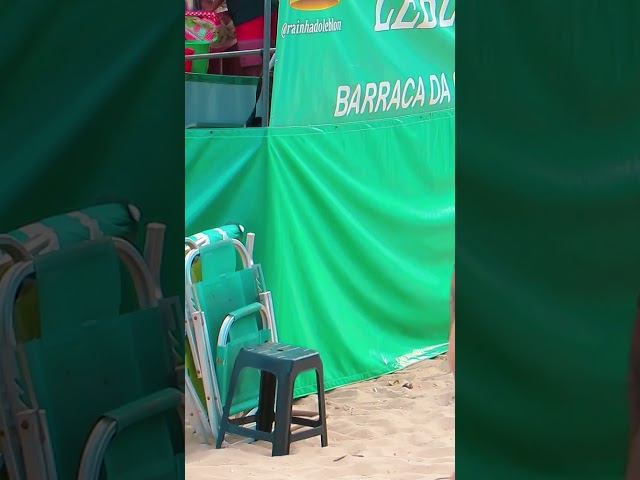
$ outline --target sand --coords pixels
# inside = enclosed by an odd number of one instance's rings
[[[236,479],[257,478],[264,480],[295,479],[301,480],[365,479],[405,480],[420,479],[429,480],[448,479],[454,468],[454,395],[453,380],[445,356],[421,362],[401,371],[369,381],[351,385],[327,392],[326,402],[328,418],[329,446],[321,449],[319,436],[292,444],[290,456],[270,457],[270,443],[263,442],[235,445],[219,450],[211,446],[199,445],[196,439],[186,435],[186,480]],[[317,411],[317,397],[311,396],[297,402],[294,408]]]

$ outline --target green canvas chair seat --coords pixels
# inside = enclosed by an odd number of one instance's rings
[[[271,338],[271,331],[264,326],[259,295],[259,284],[263,282],[259,265],[253,265],[249,268],[243,268],[242,264],[238,265],[238,258],[235,245],[230,238],[200,248],[200,259],[203,281],[195,283],[198,300],[206,322],[208,341],[211,351],[220,397],[220,404],[225,405],[231,372],[239,350],[243,347],[266,342]],[[239,380],[234,404],[230,413],[235,414],[257,407],[259,388],[259,372],[246,371]],[[220,339],[220,331],[227,315],[241,310],[241,314],[237,316],[225,339]]]
[[[13,263],[11,256],[2,255],[4,249],[10,244],[14,243],[22,247],[26,258],[62,248],[94,238],[109,236],[116,236],[132,241],[136,236],[140,214],[136,207],[122,203],[107,203],[68,213],[47,218],[39,222],[24,226],[5,235],[0,235],[0,277]],[[37,306],[39,301],[36,286],[27,284],[18,297],[16,309],[20,318],[17,335],[23,339],[34,338],[40,334],[40,325]]]
[[[45,432],[46,443],[36,433],[29,445],[21,436],[24,466],[44,462],[49,470],[55,469],[58,478],[77,478],[81,465],[87,471],[95,470],[95,476],[87,477],[105,480],[151,478],[172,480],[181,477],[184,448],[182,419],[178,413],[182,407],[182,395],[176,370],[181,349],[176,349],[179,329],[177,302],[166,300],[158,302],[153,296],[154,289],[139,290],[142,308],[127,312],[121,311],[121,265],[112,239],[103,239],[76,245],[36,258],[33,263],[38,291],[38,309],[40,317],[40,329],[38,337],[16,342],[12,349],[13,381],[21,393],[13,409]],[[107,422],[114,430],[106,440],[87,450],[87,441],[99,437],[101,422]],[[150,275],[141,269],[138,276],[150,282]]]
[[[243,242],[246,236],[243,225],[233,224],[229,224],[203,231],[189,236],[185,238],[185,256],[192,250],[217,242],[228,239],[233,239]],[[194,361],[192,347],[187,340],[185,347],[185,366],[187,373],[191,373],[191,380],[198,395],[201,402],[205,402],[205,397],[204,386],[202,380],[196,373],[196,365]],[[193,282],[198,282],[202,280],[202,270],[199,255],[194,260],[190,267],[191,271],[191,277]],[[189,303],[191,296],[190,288],[187,288],[185,301]]]
[[[210,281],[204,281],[196,284],[199,299],[206,321],[208,340],[211,349],[222,405],[226,401],[231,372],[237,356],[241,348],[266,342],[271,338],[271,330],[265,327],[260,311],[263,307],[259,300],[256,267],[221,275]],[[232,414],[255,408],[258,402],[259,384],[259,372],[248,370],[239,378]],[[219,336],[224,321],[230,313],[235,319],[225,339]],[[229,248],[222,243],[211,247],[219,249]]]

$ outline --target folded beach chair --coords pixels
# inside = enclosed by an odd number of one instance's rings
[[[132,241],[136,239],[141,215],[138,208],[129,203],[117,201],[108,201],[83,209],[50,217],[24,226],[5,234],[0,234],[0,278],[17,261],[25,260],[89,239],[99,238],[105,236],[116,236]],[[33,337],[38,335],[39,324],[37,304],[37,291],[32,282],[26,281],[18,298],[16,308],[26,320],[18,324],[19,334]],[[155,240],[163,236],[164,228],[158,231],[151,227],[148,239]],[[0,463],[0,480],[5,480],[6,476],[4,457]],[[2,442],[0,438],[0,452],[3,451]],[[161,243],[151,246],[162,248]],[[158,263],[161,257],[152,260]],[[155,254],[154,248],[148,252]]]
[[[188,364],[186,369],[187,397],[190,390],[194,393],[187,401],[187,418],[197,418],[190,426],[204,444],[217,436],[218,424],[226,398],[231,371],[240,348],[268,341],[278,341],[270,292],[266,290],[260,265],[254,265],[251,253],[253,234],[247,234],[247,247],[237,238],[233,238],[227,233],[227,238],[212,239],[187,253],[185,261],[187,310],[188,318],[186,330],[193,359],[193,367],[202,381],[202,388],[199,392]],[[247,414],[257,406],[259,379],[258,372],[249,372],[240,379],[240,385],[235,396],[236,403],[231,414]],[[197,259],[200,269],[194,268]],[[204,428],[204,432],[197,429]]]
[[[187,340],[185,347],[185,392],[186,400],[185,411],[188,422],[192,428],[192,433],[198,435],[200,443],[211,443],[213,439],[208,416],[205,406],[206,398],[193,326],[190,321],[191,315],[196,310],[193,298],[193,281],[200,281],[202,277],[199,252],[199,248],[224,239],[234,239],[243,252],[250,257],[251,253],[243,246],[247,240],[253,241],[253,234],[245,235],[244,228],[240,225],[230,224],[200,232],[185,238],[185,333]]]
[[[0,234],[0,279],[15,261],[30,259],[82,241],[110,236],[120,237],[129,241],[134,241],[139,230],[140,212],[135,206],[125,203],[105,203],[84,209],[50,217],[25,226],[5,234]],[[20,310],[30,309],[31,321],[20,324],[21,328],[36,336],[38,327],[37,316],[37,294],[33,285],[26,283],[18,300]]]
[[[116,202],[100,204],[87,208],[51,217],[19,228],[11,232],[0,235],[0,277],[12,262],[12,258],[19,254],[30,257],[50,252],[62,247],[90,239],[95,239],[104,236],[116,236],[133,242],[137,233],[141,214],[136,206],[125,203]]]
[[[183,414],[184,350],[180,323],[183,309],[178,300],[160,298],[158,285],[142,256],[134,246],[121,238],[104,237],[71,245],[30,259],[15,261],[0,279],[0,345],[2,367],[0,389],[0,425],[3,431],[3,454],[10,480],[43,479],[129,479],[152,478],[172,480],[184,477],[184,421]],[[31,319],[16,304],[16,297],[29,278],[37,286],[38,330],[24,333],[19,324]],[[122,311],[122,263],[131,277],[140,307]]]

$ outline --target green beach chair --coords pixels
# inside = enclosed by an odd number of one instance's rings
[[[50,252],[60,248],[86,240],[95,239],[105,236],[115,236],[133,242],[138,231],[141,214],[136,206],[126,203],[114,203],[101,204],[63,214],[57,215],[26,225],[0,236],[0,276],[9,267],[16,255],[16,248],[20,249],[23,255],[33,256]]]
[[[185,318],[189,319],[195,308],[193,301],[193,282],[201,280],[202,276],[199,251],[201,247],[223,240],[232,239],[238,249],[243,264],[252,264],[251,251],[254,235],[250,233],[245,235],[243,226],[232,224],[203,231],[185,238]],[[193,382],[202,384],[201,377],[198,351],[193,351],[189,357],[197,374]],[[185,331],[188,341],[186,349],[196,348],[195,340],[192,327],[187,321]],[[249,249],[245,248],[244,242],[248,243]],[[196,390],[202,390],[201,386]]]
[[[244,246],[244,242],[253,240],[253,234],[245,234],[243,225],[230,224],[200,232],[185,238],[185,334],[186,338],[185,347],[185,414],[193,434],[198,436],[199,442],[203,444],[212,443],[214,439],[208,414],[206,410],[206,397],[200,364],[200,355],[198,354],[193,325],[190,321],[191,315],[195,310],[195,304],[193,298],[193,281],[200,281],[202,277],[199,253],[199,248],[212,243],[227,239],[234,239],[242,250],[245,257],[251,255]]]
[[[229,379],[235,358],[242,347],[270,341],[278,341],[270,292],[266,290],[261,267],[253,263],[251,251],[253,244],[253,234],[247,234],[247,247],[237,238],[227,238],[205,244],[187,254],[185,264],[188,307],[188,339],[193,356],[198,357],[197,370],[202,382],[202,393],[189,401],[199,403],[207,418],[200,422],[206,429],[206,433],[198,432],[193,423],[191,426],[201,439],[215,439],[228,389]],[[250,413],[257,405],[259,376],[249,373],[241,379],[232,414],[240,415]],[[190,418],[197,416],[195,409],[187,412]],[[194,269],[195,259],[199,261],[198,269]]]
[[[0,345],[2,360],[0,424],[3,430],[3,454],[10,480],[37,478],[58,479],[94,479],[98,480],[154,478],[172,480],[184,475],[184,345],[181,334],[179,299],[161,299],[157,281],[142,256],[134,246],[121,238],[104,237],[60,248],[32,259],[15,261],[0,279]],[[16,300],[22,287],[29,278],[37,287],[39,329],[36,336],[20,334],[19,322],[26,320],[17,313]],[[131,277],[140,308],[122,311],[122,263]]]
[[[131,203],[116,201],[98,203],[93,206],[64,214],[55,215],[21,227],[5,234],[0,234],[0,278],[16,262],[26,260],[82,241],[114,235],[134,242],[139,232],[140,210]],[[24,337],[36,337],[39,333],[39,325],[36,286],[31,282],[26,282],[17,300],[16,310],[23,320],[18,323],[19,334]],[[146,239],[157,240],[157,233],[163,236],[164,230],[150,229]],[[0,480],[7,478],[3,455],[0,467]],[[162,246],[151,242],[146,246]],[[0,452],[4,451],[0,440]],[[148,252],[155,253],[153,248]],[[151,260],[159,261],[159,257]]]

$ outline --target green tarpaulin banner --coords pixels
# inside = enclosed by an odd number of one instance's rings
[[[457,117],[456,227],[457,285],[456,472],[459,479],[568,480],[622,480],[628,453],[630,340],[640,279],[640,158],[637,151],[640,128],[640,44],[637,39],[640,9],[593,1],[489,2],[474,0],[467,5],[456,46],[457,61],[464,80]]]
[[[271,125],[277,126],[316,125],[381,119],[455,108],[455,0],[372,0],[364,2],[332,0],[321,1],[297,0],[282,0],[280,5]]]
[[[445,351],[449,324],[448,305],[449,283],[454,257],[454,147],[455,125],[453,110],[372,122],[320,127],[249,129],[186,130],[186,235],[227,223],[240,223],[256,234],[255,259],[263,265],[267,286],[272,292],[280,340],[320,350],[325,364],[326,386],[331,388],[383,374]],[[298,395],[313,388],[305,377],[297,385]]]

